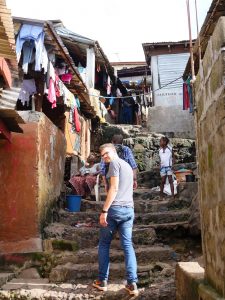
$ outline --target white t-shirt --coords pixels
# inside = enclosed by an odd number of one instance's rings
[[[172,147],[168,146],[165,148],[166,149],[160,148],[159,152],[160,160],[160,164],[161,168],[163,167],[167,167],[172,166]]]

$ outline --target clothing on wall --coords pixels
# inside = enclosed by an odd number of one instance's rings
[[[43,26],[32,25],[28,24],[23,24],[19,32],[16,42],[16,50],[18,62],[20,60],[21,54],[23,47],[23,46],[26,41],[31,42],[28,44],[26,44],[25,51],[26,55],[25,66],[24,65],[25,71],[27,68],[27,63],[28,65],[30,58],[31,60],[31,52],[33,52],[34,46],[36,50],[35,55],[35,71],[41,71],[42,53],[44,45],[44,33]]]
[[[25,105],[26,102],[29,103],[30,97],[31,96],[37,92],[36,89],[35,80],[33,79],[24,79],[22,83],[22,84],[18,99],[20,99],[22,104]]]

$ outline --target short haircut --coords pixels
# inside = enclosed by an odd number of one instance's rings
[[[123,135],[121,134],[116,134],[114,135],[113,135],[112,139],[112,143],[115,144],[122,144],[123,142]]]
[[[108,143],[101,145],[99,149],[100,152],[106,148],[110,148],[111,149],[115,152],[116,152],[116,150],[115,146],[111,143]]]
[[[169,144],[169,140],[168,137],[164,136],[161,138],[165,143],[167,146]]]

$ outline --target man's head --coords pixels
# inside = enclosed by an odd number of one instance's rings
[[[118,157],[115,146],[114,145],[109,143],[110,144],[107,144],[101,145],[99,149],[100,151],[101,156],[104,161],[104,162],[109,163],[113,160]]]
[[[169,139],[168,138],[164,136],[165,137],[161,137],[160,142],[160,147],[166,147],[168,145],[169,141]]]
[[[123,144],[123,136],[120,134],[117,134],[113,135],[112,139],[112,143],[115,144]]]

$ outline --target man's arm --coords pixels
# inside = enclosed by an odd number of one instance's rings
[[[106,178],[106,165],[104,161],[102,160],[101,159],[100,165],[100,169],[102,177],[105,190],[106,194],[108,191],[108,186]]]
[[[126,155],[127,157],[127,161],[133,170],[133,178],[134,182],[133,187],[135,190],[137,187],[137,168],[138,170],[137,166],[132,150],[128,147],[127,146],[127,151]]]
[[[113,176],[114,177],[110,177],[110,187],[107,196],[106,200],[103,207],[103,211],[100,216],[100,224],[104,227],[108,226],[107,225],[107,213],[110,207],[116,196],[118,191],[119,181],[119,177]]]

